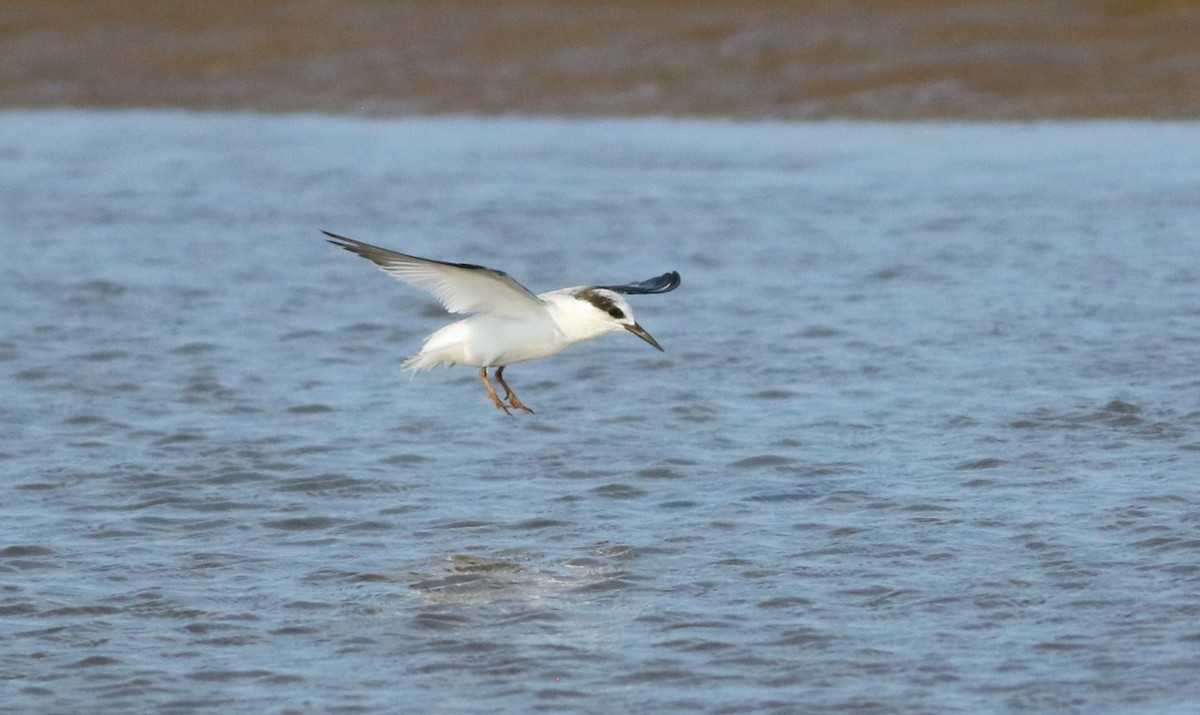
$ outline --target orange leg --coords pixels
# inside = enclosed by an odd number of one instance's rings
[[[502,375],[505,366],[502,366],[496,371],[495,376],[505,390],[506,394],[506,400],[508,400],[510,406],[516,409],[521,409],[531,414],[535,412],[523,404],[504,379]]]
[[[499,398],[488,378],[487,373],[487,368],[485,367],[480,369],[480,377],[484,384],[487,390],[489,395],[495,406],[503,411],[507,414],[512,414]],[[498,372],[496,377],[499,377]]]

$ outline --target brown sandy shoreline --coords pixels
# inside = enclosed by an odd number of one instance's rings
[[[991,0],[891,2],[859,0],[821,2],[666,0],[642,3],[529,0],[469,0],[193,2],[189,0],[9,0],[0,9],[0,107],[147,107],[382,114],[501,113],[564,115],[665,115],[792,119],[838,117],[881,119],[1200,118],[1200,3],[1180,1]]]

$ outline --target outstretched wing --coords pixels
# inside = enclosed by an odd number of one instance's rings
[[[682,279],[677,271],[671,271],[660,276],[642,281],[623,285],[603,286],[597,286],[621,294],[654,294],[672,291],[680,285]]]
[[[390,275],[433,294],[451,313],[489,313],[513,316],[526,316],[533,312],[545,310],[545,304],[527,289],[504,272],[472,264],[450,263],[420,258],[388,250],[326,231],[321,231],[330,238],[329,242],[373,262]]]

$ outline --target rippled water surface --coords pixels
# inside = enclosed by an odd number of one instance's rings
[[[1200,253],[1200,128],[1193,124],[914,125],[434,119],[398,121],[123,112],[0,114],[0,386],[0,710],[215,712],[1192,712],[1200,703]],[[590,282],[617,283],[680,270],[679,291],[633,299],[639,318],[668,352],[619,334],[507,373],[535,414],[506,417],[491,406],[472,369],[406,376],[398,364],[446,319],[433,300],[322,241],[321,227],[419,255],[502,267],[536,291]]]

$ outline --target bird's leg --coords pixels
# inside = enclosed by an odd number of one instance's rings
[[[504,379],[502,374],[505,366],[502,366],[496,371],[495,376],[505,390],[506,395],[505,399],[508,400],[510,406],[516,409],[521,409],[531,414],[535,412],[523,404]]]
[[[498,397],[494,389],[487,376],[487,368],[483,367],[480,371],[480,377],[484,384],[487,390],[489,395],[495,406],[503,411],[507,414],[512,415],[509,410]],[[496,376],[499,377],[499,372]]]

